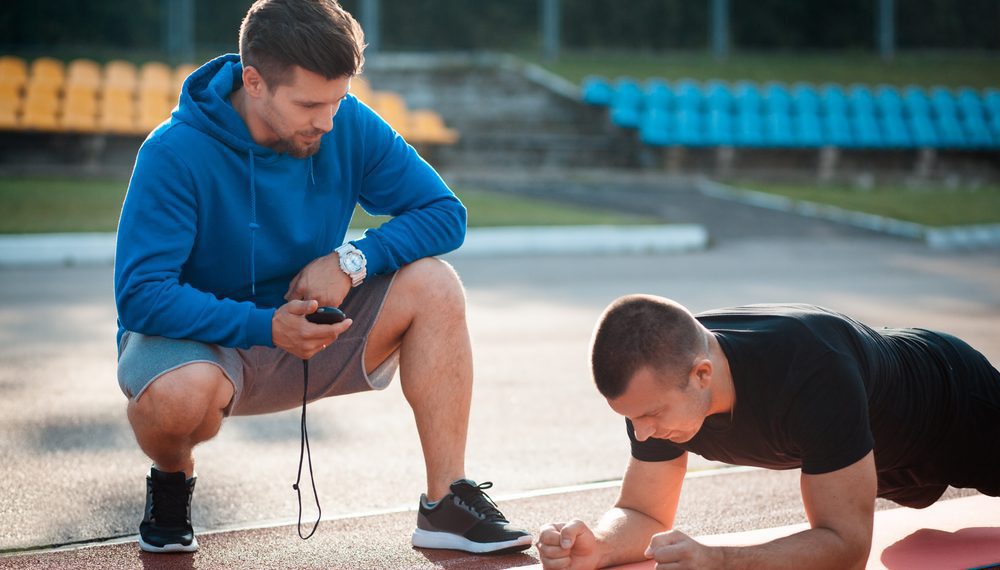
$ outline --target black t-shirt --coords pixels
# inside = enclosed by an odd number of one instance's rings
[[[673,460],[687,450],[712,460],[777,469],[801,468],[807,474],[822,474],[850,466],[874,448],[878,472],[917,468],[932,461],[954,436],[954,419],[960,415],[963,395],[951,367],[957,354],[942,335],[922,329],[874,329],[843,315],[812,305],[755,305],[704,312],[696,318],[716,335],[728,359],[736,395],[734,412],[710,416],[693,439],[681,444],[651,438],[642,443],[635,440],[632,423],[626,421],[633,457],[645,461]]]

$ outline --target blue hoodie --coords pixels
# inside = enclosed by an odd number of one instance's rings
[[[140,147],[119,222],[114,276],[120,340],[124,330],[174,338],[190,339],[229,347],[272,346],[271,319],[293,277],[308,263],[342,245],[356,203],[372,214],[393,216],[391,220],[352,243],[366,255],[369,275],[385,274],[419,258],[446,253],[463,244],[467,218],[464,207],[433,169],[373,111],[350,94],[340,105],[331,131],[323,136],[319,152],[302,160],[255,144],[242,118],[230,104],[229,94],[242,86],[242,66],[237,55],[229,53],[205,64],[186,80],[172,117],[153,131]]]

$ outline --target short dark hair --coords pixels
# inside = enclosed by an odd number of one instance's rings
[[[594,381],[601,394],[609,399],[617,398],[624,393],[632,377],[641,369],[647,367],[666,374],[682,376],[688,372],[697,357],[708,350],[707,333],[688,310],[676,302],[664,298],[647,295],[629,295],[615,300],[603,313],[594,332],[591,350],[591,362]]]
[[[270,89],[290,82],[293,66],[297,66],[331,79],[360,74],[364,61],[364,34],[358,22],[335,0],[257,0],[249,9],[240,27],[239,51],[243,65],[255,67]]]

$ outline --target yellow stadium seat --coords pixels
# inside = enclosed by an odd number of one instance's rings
[[[20,110],[22,100],[20,88],[8,83],[0,83],[0,109],[7,108],[16,112]]]
[[[172,70],[164,64],[159,62],[146,62],[139,68],[138,87],[141,90],[155,89],[168,93],[172,90],[173,86]]]
[[[455,144],[459,137],[457,131],[449,128],[445,125],[440,115],[430,110],[415,110],[410,115],[410,124],[408,129],[412,142],[448,145]]]
[[[26,110],[29,106],[37,112],[44,110],[45,113],[56,113],[59,107],[60,101],[60,90],[56,85],[42,81],[33,81],[28,84],[24,99],[24,107]]]
[[[123,88],[129,90],[135,90],[137,82],[137,74],[136,67],[131,63],[121,60],[114,60],[107,63],[104,68],[104,85],[119,88]]]
[[[96,89],[87,85],[78,85],[68,84],[63,102],[62,111],[59,116],[59,124],[62,129],[69,131],[92,132],[97,129],[98,98]]]
[[[408,129],[409,123],[409,113],[407,109],[406,104],[402,97],[397,93],[385,91],[374,91],[371,97],[371,102],[368,103],[396,132],[405,138],[409,135]]]
[[[28,67],[26,62],[21,58],[14,56],[2,56],[0,59],[0,84],[11,85],[20,88],[26,84],[28,76]]]
[[[106,84],[101,94],[98,116],[98,128],[103,131],[121,134],[132,134],[137,132],[135,117],[135,110],[134,91],[125,87]]]
[[[372,90],[367,80],[362,77],[356,76],[351,79],[350,92],[360,100],[367,103],[371,100],[372,94]]]
[[[65,81],[65,65],[60,61],[53,58],[45,57],[41,57],[32,61],[28,81],[30,83],[53,85],[61,88]]]
[[[101,71],[100,67],[96,62],[86,59],[75,59],[69,63],[67,70],[66,81],[66,86],[86,86],[94,89],[98,88],[101,82]]]
[[[39,97],[33,98],[29,97],[25,99],[23,112],[20,118],[20,126],[25,129],[50,131],[58,129],[57,106],[52,104],[50,100],[44,97]]]
[[[19,128],[20,126],[18,115],[8,108],[4,108],[0,107],[0,130],[13,130]]]
[[[157,126],[170,116],[173,101],[170,95],[166,92],[155,89],[146,89],[139,92],[138,109],[138,115],[136,127],[144,132],[148,132]]]
[[[0,129],[7,130],[18,127],[18,116],[20,112],[22,101],[20,92],[20,88],[11,83],[0,83]]]

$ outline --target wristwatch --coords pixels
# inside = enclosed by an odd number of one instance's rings
[[[335,249],[339,256],[339,261],[340,267],[351,279],[353,288],[361,284],[367,275],[366,266],[366,258],[363,252],[356,248],[352,243],[348,242]]]

